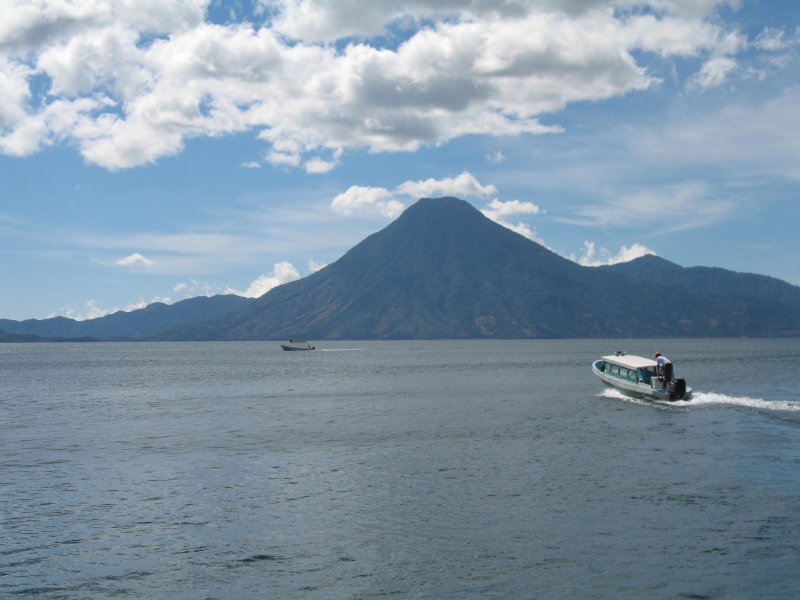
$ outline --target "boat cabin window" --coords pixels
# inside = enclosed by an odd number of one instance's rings
[[[633,381],[637,381],[637,375],[636,371],[610,363],[606,365],[608,366],[607,371],[614,375]]]

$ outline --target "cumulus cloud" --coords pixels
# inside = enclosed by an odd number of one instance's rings
[[[646,255],[651,254],[655,255],[655,252],[642,244],[635,243],[630,246],[622,246],[618,252],[614,253],[603,247],[597,248],[595,242],[585,241],[583,245],[583,250],[579,256],[571,255],[570,259],[584,266],[594,266],[609,265],[627,262]]]
[[[93,299],[86,300],[82,306],[77,307],[69,305],[60,309],[58,313],[48,314],[46,319],[60,315],[79,321],[94,319],[118,312],[129,312],[145,308],[151,304],[158,302],[166,304],[172,304],[174,299],[170,296],[155,295],[149,302],[140,297],[136,300],[120,306],[114,306],[110,308],[103,308]],[[179,295],[175,301],[192,297],[203,296],[209,296],[224,293],[220,287],[210,283],[191,279],[189,283],[181,282],[173,287],[172,292]]]
[[[331,203],[332,210],[346,216],[378,216],[384,218],[396,218],[405,208],[408,203],[424,197],[454,196],[463,199],[483,200],[487,197],[497,193],[497,188],[491,184],[484,185],[474,175],[465,171],[455,177],[403,182],[393,190],[377,187],[352,186],[346,191],[336,196]],[[494,198],[480,211],[488,218],[509,229],[539,243],[544,244],[530,224],[516,218],[537,215],[543,210],[533,202],[514,200],[504,201]]]
[[[470,173],[465,171],[453,178],[429,179],[422,181],[407,181],[397,187],[397,193],[415,198],[447,196],[454,196],[462,198],[482,198],[497,193],[497,189],[492,185],[483,185]]]
[[[337,163],[336,161],[326,161],[318,158],[314,158],[305,163],[305,169],[307,173],[314,174],[319,174],[326,173],[332,170],[336,167]]]
[[[215,284],[191,278],[188,282],[180,282],[173,287],[172,292],[179,295],[184,298],[203,296],[209,297],[223,293],[228,293],[225,289]]]
[[[257,279],[253,281],[245,291],[239,291],[229,287],[226,292],[250,298],[260,297],[275,287],[287,283],[300,279],[300,275],[296,268],[290,263],[285,261],[274,264],[274,269],[272,273],[260,275]]]
[[[59,315],[79,321],[94,319],[121,311],[128,312],[144,308],[148,305],[144,300],[140,299],[122,307],[106,308],[101,308],[93,298],[86,301],[82,307],[67,306],[62,308],[57,314],[48,315],[49,318]],[[157,298],[152,302],[170,300]]]
[[[367,187],[354,185],[344,192],[336,196],[331,203],[331,207],[334,211],[347,216],[357,213],[362,214],[375,214],[395,219],[405,208],[404,204],[394,198],[392,192],[384,188],[376,187]]]
[[[24,119],[26,115],[24,106],[31,94],[28,85],[27,78],[32,74],[32,70],[25,65],[13,62],[0,55],[0,131],[13,127]]]
[[[534,203],[530,202],[524,202],[517,200],[503,201],[495,199],[490,202],[489,208],[482,210],[483,214],[493,219],[503,218],[523,214],[537,215],[541,212],[540,207]]]
[[[367,38],[387,34],[389,25],[402,26],[425,20],[440,22],[458,20],[502,19],[520,18],[533,10],[562,13],[574,17],[603,9],[632,7],[643,3],[632,0],[507,0],[500,2],[493,0],[438,0],[434,3],[427,0],[372,0],[366,4],[360,0],[280,0],[277,4],[279,12],[274,22],[274,28],[281,33],[295,39],[313,42],[330,42],[349,37]],[[649,5],[659,11],[696,18],[707,16],[718,4],[725,3],[718,0],[650,0]]]
[[[155,263],[154,261],[149,259],[138,253],[134,253],[116,261],[116,264],[120,266],[138,268],[145,268],[152,267]]]
[[[326,267],[327,263],[319,261],[312,259],[308,260],[308,267],[310,272],[314,273]]]
[[[700,91],[704,91],[721,85],[725,82],[729,75],[737,66],[736,61],[728,57],[715,57],[707,61],[702,67],[699,72],[692,76],[687,84],[688,88]]]
[[[101,28],[121,22],[132,29],[155,35],[164,35],[196,26],[203,21],[208,0],[140,0],[135,3],[118,0],[84,0],[80,2],[67,2],[56,0],[43,0],[39,2],[31,2],[27,0],[4,0],[3,18],[0,22],[0,48],[23,53],[34,50],[54,41],[66,40],[85,31]]]
[[[497,189],[492,185],[483,185],[474,175],[465,171],[455,177],[447,177],[440,179],[431,178],[421,181],[405,181],[392,190],[381,187],[367,187],[355,185],[335,197],[330,205],[333,211],[346,216],[357,214],[361,216],[377,216],[395,218],[405,209],[407,201],[427,197],[453,196],[465,199],[470,198],[483,198],[496,193]]]
[[[321,174],[335,168],[344,150],[408,151],[471,134],[502,136],[559,132],[561,127],[539,120],[573,102],[604,100],[643,90],[659,84],[642,61],[644,52],[652,58],[693,57],[706,63],[691,81],[700,89],[720,84],[736,66],[735,54],[745,45],[741,35],[706,17],[719,2],[712,0],[511,0],[501,3],[484,0],[428,2],[421,1],[285,0],[261,3],[271,17],[258,23],[212,24],[206,18],[207,0],[146,0],[136,3],[114,0],[72,2],[8,0],[0,28],[0,152],[25,156],[55,143],[73,144],[87,161],[110,169],[130,168],[181,152],[189,139],[255,131],[267,146],[263,158],[274,165]],[[754,48],[775,49],[782,37],[775,31],[762,34]],[[377,36],[405,26],[404,35],[392,44]],[[350,38],[350,44],[330,44]],[[635,10],[644,4],[653,10]]]
[[[488,207],[480,210],[485,216],[503,226],[530,239],[538,242],[544,245],[544,242],[536,234],[534,229],[528,224],[522,221],[513,222],[509,219],[522,215],[538,215],[541,211],[540,207],[534,203],[530,202],[524,202],[517,200],[503,201],[495,199],[490,202]]]

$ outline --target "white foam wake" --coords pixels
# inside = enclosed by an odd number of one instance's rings
[[[800,401],[783,401],[767,400],[758,398],[730,396],[725,394],[710,392],[694,392],[690,401],[682,402],[677,404],[690,405],[732,405],[764,410],[787,411],[800,411]]]
[[[606,387],[597,395],[600,397],[618,399],[637,404],[650,404],[653,402],[647,400],[635,398],[622,393],[614,388]]]
[[[361,348],[321,348],[317,351],[324,352],[341,352],[360,351],[363,349]]]
[[[739,406],[762,410],[785,411],[795,411],[800,412],[800,401],[781,401],[767,400],[758,398],[730,396],[725,394],[710,392],[694,392],[690,400],[683,400],[671,402],[663,401],[654,401],[659,405],[682,407],[719,405]],[[598,396],[609,398],[621,399],[639,404],[647,404],[653,401],[634,399],[612,388],[605,388]]]

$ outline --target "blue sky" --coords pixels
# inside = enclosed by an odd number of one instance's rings
[[[466,199],[492,218],[578,263],[594,265],[630,259],[649,251],[684,266],[703,265],[771,275],[800,286],[800,3],[790,0],[509,0],[505,1],[339,0],[222,1],[178,0],[39,2],[4,0],[0,42],[0,317],[18,319],[64,315],[82,319],[193,296],[232,292],[254,296],[332,263],[366,236],[382,228],[419,197],[453,195]]]

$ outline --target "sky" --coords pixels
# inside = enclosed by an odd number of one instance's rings
[[[684,266],[711,266],[772,276],[800,286],[800,2],[789,0],[235,0],[0,0],[0,318],[23,319],[61,315],[81,319],[202,295],[233,293],[254,297],[330,264],[367,236],[386,226],[420,197],[456,196],[468,201],[488,217],[578,263],[589,266],[621,262],[649,252]]]

